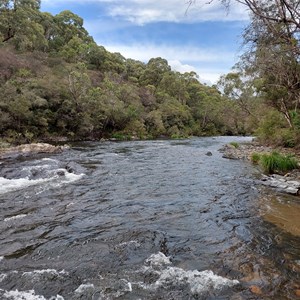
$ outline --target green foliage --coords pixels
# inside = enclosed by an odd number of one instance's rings
[[[111,136],[112,138],[117,140],[119,141],[123,141],[130,140],[131,138],[131,136],[123,133],[121,132],[115,132],[117,133],[113,133]]]
[[[271,174],[277,172],[281,173],[284,172],[298,168],[298,163],[297,159],[293,156],[289,155],[284,155],[277,152],[273,152],[270,154],[262,154],[259,159],[259,163],[263,169],[267,174]]]
[[[40,1],[34,0],[28,0],[24,1],[0,1],[0,37],[2,43],[11,43],[17,50],[39,50],[44,49],[47,45],[47,41],[44,35],[44,27],[39,23],[41,14],[39,10],[40,5]]]
[[[293,131],[295,131],[291,128],[286,128],[284,117],[277,110],[271,109],[265,114],[264,118],[260,121],[258,129],[256,130],[256,134],[261,142],[278,146],[293,146],[294,142]]]
[[[83,19],[70,11],[66,10],[54,16],[39,10],[40,1],[31,0],[17,1],[0,1],[0,38],[2,42],[0,49],[0,137],[10,142],[30,142],[36,140],[65,136],[70,139],[94,139],[113,136],[118,139],[167,137],[180,138],[196,135],[239,133],[245,128],[240,111],[214,87],[209,87],[200,83],[197,78],[197,74],[193,72],[182,74],[172,71],[167,60],[160,57],[150,59],[147,64],[131,59],[126,59],[119,53],[111,53],[95,43],[83,26]]]
[[[251,154],[251,160],[253,164],[258,164],[260,160],[261,156],[259,153],[254,152],[254,153]]]
[[[235,148],[239,148],[239,143],[235,142],[230,142],[230,146],[231,145]]]

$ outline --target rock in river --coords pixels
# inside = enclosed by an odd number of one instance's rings
[[[58,153],[63,151],[64,149],[68,149],[68,146],[56,146],[45,143],[34,143],[32,144],[25,144],[14,147],[4,148],[5,149],[0,149],[0,158],[9,158],[17,156],[27,156],[32,154],[43,153]]]

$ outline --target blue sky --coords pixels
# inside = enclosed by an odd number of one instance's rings
[[[196,71],[202,82],[215,83],[222,74],[228,73],[233,65],[238,61],[238,57],[241,53],[242,32],[248,21],[248,13],[244,6],[234,2],[228,13],[217,0],[207,5],[208,0],[197,0],[196,4],[187,9],[187,0],[72,0],[42,0],[42,10],[55,14],[65,10],[70,10],[84,19],[84,26],[97,43],[112,52],[120,52],[124,57],[136,59],[147,63],[150,58],[161,57],[167,59],[172,68],[180,72],[191,71]]]

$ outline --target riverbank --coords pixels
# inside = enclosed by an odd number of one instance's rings
[[[253,153],[270,153],[274,151],[276,151],[283,154],[290,154],[294,155],[300,162],[300,151],[293,148],[287,148],[266,146],[259,143],[255,140],[251,141],[253,142],[240,143],[238,144],[234,143],[230,143],[223,146],[219,151],[223,153],[223,157],[225,158],[232,159],[239,159],[251,161],[251,157]]]
[[[281,148],[279,149],[261,145],[255,141],[249,143],[237,144],[233,143],[224,145],[220,150],[221,153],[223,153],[223,158],[230,159],[236,159],[243,160],[252,161],[252,155],[255,153],[260,154],[264,153],[269,154],[275,151],[285,154],[293,154],[300,162],[300,155],[298,152],[294,152],[293,149]],[[300,168],[288,172],[284,174],[264,174],[262,169],[261,172],[262,174],[260,183],[265,186],[270,186],[268,187],[274,188],[280,192],[295,195],[300,195]]]
[[[240,144],[234,144],[236,143],[229,144],[225,144],[219,151],[223,154],[223,158],[232,159],[238,159],[251,161],[251,157],[253,153],[270,153],[274,150],[273,148],[261,145],[259,143],[252,141],[252,142]]]

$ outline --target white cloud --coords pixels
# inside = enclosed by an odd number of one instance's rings
[[[169,60],[168,62],[172,69],[173,70],[177,71],[181,73],[189,72],[193,71],[196,72],[196,68],[194,66],[187,64],[183,64],[181,61],[177,60]]]
[[[211,85],[215,83],[216,83],[220,76],[220,74],[226,73],[226,70],[224,70],[214,71],[213,69],[209,71],[210,70],[204,70],[198,69],[194,66],[188,64],[184,64],[178,60],[170,60],[169,62],[168,60],[170,67],[171,65],[172,70],[177,71],[181,73],[190,72],[196,72],[198,76],[199,81],[206,84]]]
[[[142,25],[148,23],[161,21],[178,22],[182,22],[186,23],[204,21],[229,21],[244,20],[248,19],[248,13],[243,5],[236,3],[230,7],[228,13],[219,1],[214,1],[208,5],[206,0],[200,0],[196,1],[195,5],[188,7],[186,1],[182,0],[166,0],[153,3],[153,1],[145,0],[131,0],[123,1],[121,5],[118,0],[111,0],[110,3],[112,4],[109,8],[109,14],[114,17],[123,18],[133,23]]]
[[[194,22],[209,21],[239,21],[248,19],[248,13],[245,7],[237,2],[234,2],[231,6],[229,11],[227,12],[220,0],[212,1],[209,5],[207,0],[197,0],[194,5],[188,7],[187,0],[163,0],[159,1],[147,0],[83,0],[79,1],[71,0],[65,0],[64,3],[74,3],[81,4],[96,3],[105,4],[106,14],[112,17],[125,20],[135,24],[143,25],[148,23],[161,21],[190,23]],[[58,0],[43,0],[43,7],[59,5],[62,2]]]
[[[166,45],[143,44],[125,45],[116,45],[105,45],[106,49],[111,52],[119,52],[126,58],[132,58],[146,62],[151,58],[156,57],[161,57],[170,60],[175,61],[173,60],[192,62],[215,62],[224,63],[229,61],[227,60],[233,60],[234,56],[231,52],[222,51],[221,47],[220,49],[212,49],[208,48],[206,49],[202,49],[194,46],[188,47],[190,46]]]
[[[191,47],[185,46],[186,47],[176,46],[143,44],[127,45],[123,45],[106,45],[105,48],[111,52],[119,52],[126,58],[132,58],[147,63],[151,58],[160,57],[167,59],[169,64],[172,68],[172,69],[182,73],[186,72],[195,71],[199,76],[201,81],[210,84],[216,83],[220,76],[229,72],[231,67],[234,63],[235,57],[234,53],[223,51],[220,49],[203,49],[195,47]]]

